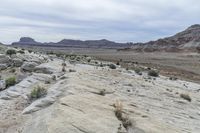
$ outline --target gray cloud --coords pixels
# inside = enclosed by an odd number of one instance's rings
[[[200,22],[200,0],[143,0],[91,0],[20,0],[1,0],[0,9],[0,41],[6,43],[10,43],[17,40],[22,36],[30,36],[39,41],[58,41],[63,38],[82,39],[100,39],[104,38],[116,41],[123,42],[134,41],[132,42],[142,41],[142,42],[175,34],[176,32],[180,31],[193,24]]]

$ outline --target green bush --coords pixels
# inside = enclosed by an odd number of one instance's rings
[[[12,56],[10,55],[16,54],[16,50],[12,49],[8,49],[6,52],[6,54]]]
[[[113,64],[111,64],[109,65],[110,69],[116,69],[116,66]]]
[[[154,70],[150,70],[148,73],[148,75],[154,77],[158,77],[159,75],[159,73],[158,72]]]
[[[37,99],[42,97],[46,95],[47,93],[47,91],[44,87],[39,86],[35,87],[31,92],[30,97],[32,99]]]
[[[12,86],[16,84],[16,77],[10,77],[5,80],[6,84],[6,87],[8,87]]]

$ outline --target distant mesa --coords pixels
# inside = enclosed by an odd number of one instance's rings
[[[29,37],[22,37],[19,42],[15,42],[11,44],[13,45],[22,46],[32,46],[51,47],[61,47],[78,48],[104,48],[115,49],[129,47],[132,45],[128,43],[118,43],[104,39],[100,40],[88,40],[84,41],[80,40],[64,39],[58,42],[54,43],[55,42],[45,43],[37,42],[33,39]]]
[[[13,45],[33,45],[42,44],[39,42],[37,42],[33,39],[29,37],[24,37],[20,38],[20,40],[19,42],[15,42],[11,44]]]

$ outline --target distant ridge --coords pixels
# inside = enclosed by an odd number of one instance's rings
[[[58,42],[43,43],[35,41],[35,40],[29,37],[22,37],[19,42],[15,42],[11,45],[18,46],[33,46],[50,47],[79,48],[95,48],[112,49],[116,49],[124,51],[128,51],[147,52],[163,51],[168,52],[200,52],[200,24],[196,24],[189,27],[185,30],[174,35],[175,36],[168,37],[154,41],[150,41],[146,43],[118,43],[104,39],[100,40],[88,40],[84,41],[80,40],[64,39]]]
[[[129,50],[133,50],[141,52],[141,51],[146,52],[162,51],[171,52],[180,52],[185,51],[185,52],[189,51],[194,52],[200,52],[200,25],[198,24],[196,24],[189,27],[185,30],[181,32],[176,34],[173,36],[161,39],[155,40],[157,41],[152,41],[145,43],[137,43],[132,46]]]
[[[17,46],[32,46],[53,47],[61,47],[78,48],[102,48],[117,49],[122,48],[131,47],[131,44],[129,43],[118,43],[104,39],[100,40],[88,40],[84,41],[80,40],[64,39],[58,42],[43,43],[35,41],[35,40],[29,37],[22,37],[19,42],[16,42],[12,43],[12,45]]]

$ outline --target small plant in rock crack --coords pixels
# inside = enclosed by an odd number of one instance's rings
[[[62,65],[62,72],[66,72],[66,66],[67,66],[65,62],[63,62]]]
[[[101,91],[100,89],[99,95],[104,96],[105,96],[106,92],[105,88],[104,90],[103,88]]]
[[[180,94],[180,97],[190,102],[192,101],[191,96],[190,98],[189,94]]]
[[[122,120],[122,112],[123,106],[121,102],[119,101],[117,101],[114,105],[115,109],[115,113],[116,117],[120,120]]]
[[[37,99],[43,97],[47,94],[47,90],[43,87],[42,86],[38,86],[34,88],[33,87],[33,91],[32,89],[30,96],[30,99]]]
[[[53,79],[55,82],[56,78],[56,75],[53,75],[52,77],[52,81]]]
[[[124,116],[123,111],[123,106],[121,102],[119,101],[118,101],[114,104],[115,110],[115,115],[118,119],[119,120],[121,121],[125,129],[127,129],[132,126],[133,126],[132,122],[129,118],[128,116]]]

